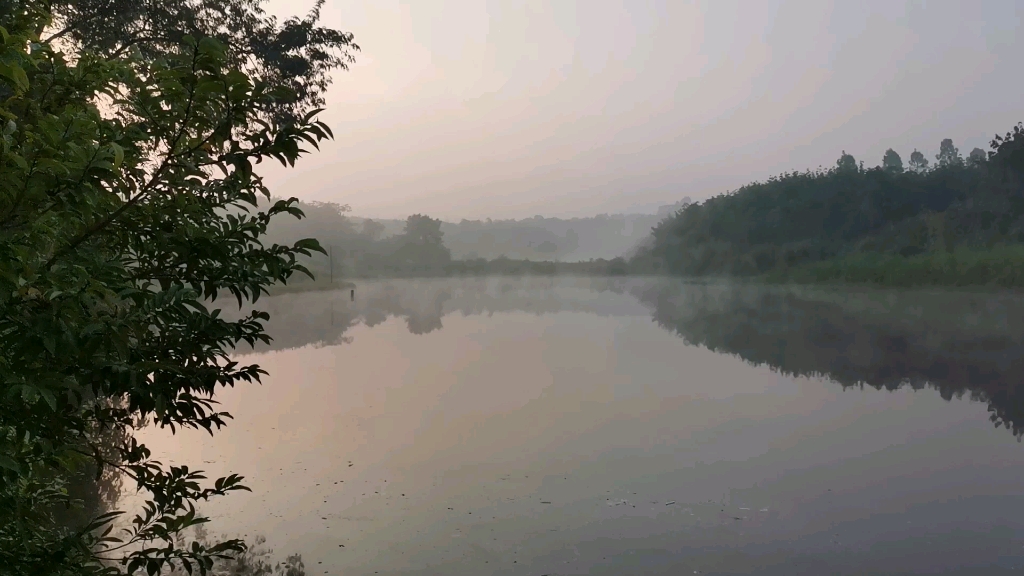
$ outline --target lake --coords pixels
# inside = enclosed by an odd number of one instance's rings
[[[236,420],[212,438],[202,433],[146,433],[146,440],[164,462],[191,464],[212,474],[242,473],[252,490],[209,503],[213,533],[265,537],[278,553],[301,552],[308,574],[509,574],[993,574],[1024,567],[1024,451],[1019,440],[1024,424],[1024,297],[1006,293],[779,287],[653,279],[491,278],[360,282],[355,290],[289,294],[259,300],[257,308],[270,312],[274,344],[236,356],[269,371],[263,383],[226,391],[220,399]]]

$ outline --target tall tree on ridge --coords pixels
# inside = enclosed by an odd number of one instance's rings
[[[929,163],[926,157],[919,151],[915,148],[910,157],[909,164],[910,169],[918,173],[926,172]]]
[[[882,166],[887,172],[896,173],[902,173],[904,170],[903,162],[900,156],[892,148],[888,148],[883,157]]]

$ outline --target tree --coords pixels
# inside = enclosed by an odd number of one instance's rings
[[[941,141],[939,153],[936,155],[937,165],[941,167],[955,166],[963,164],[963,159],[960,157],[958,149],[954,146],[952,140],[947,138]]]
[[[987,155],[985,151],[980,148],[976,147],[970,152],[967,161],[968,166],[977,167],[983,165],[987,160]]]
[[[1003,167],[1012,169],[1020,173],[1024,173],[1024,123],[1019,123],[1003,136],[996,135],[990,143],[992,150],[989,154],[990,160]]]
[[[842,172],[855,172],[858,168],[856,160],[851,154],[847,154],[844,149],[837,163],[838,170]]]
[[[911,170],[918,173],[921,173],[926,171],[928,167],[928,161],[922,153],[915,148],[910,157],[909,165]]]
[[[545,254],[553,254],[557,252],[559,248],[557,244],[549,240],[544,240],[546,241],[541,242],[536,249],[538,253]]]
[[[245,549],[242,541],[184,543],[181,531],[207,521],[195,511],[197,502],[245,488],[236,474],[207,483],[201,471],[184,466],[164,466],[134,437],[135,428],[147,420],[162,428],[220,429],[231,416],[217,409],[216,394],[221,387],[259,380],[264,373],[258,365],[240,365],[227,356],[235,346],[267,341],[264,312],[255,311],[234,322],[223,319],[217,307],[226,295],[239,304],[257,300],[273,284],[307,272],[296,259],[323,251],[314,239],[285,246],[260,242],[271,220],[285,214],[302,217],[294,199],[277,201],[261,212],[257,200],[270,194],[253,167],[265,159],[292,165],[311,146],[331,136],[330,129],[316,118],[327,71],[341,65],[316,29],[316,11],[305,21],[279,26],[263,15],[256,0],[157,3],[85,0],[71,3],[7,2],[0,14],[0,287],[0,564],[12,575],[154,573],[170,567],[209,568],[215,559]],[[125,533],[109,531],[119,512],[111,512],[73,530],[54,523],[54,509],[75,505],[65,490],[69,478],[89,463],[124,474],[148,499]],[[284,34],[291,47],[284,55],[258,43]],[[205,11],[216,5],[231,15],[221,22]],[[116,439],[113,454],[102,449],[102,440]],[[203,19],[186,23],[186,7]],[[249,28],[264,35],[242,38]]]
[[[379,239],[383,236],[385,229],[384,225],[372,219],[365,219],[362,224],[362,233],[372,240],[375,241]]]
[[[565,237],[565,241],[563,245],[566,250],[570,252],[577,249],[579,246],[579,235],[573,228],[569,228],[566,232]]]
[[[443,241],[443,233],[441,230],[441,221],[425,215],[415,214],[408,217],[406,223],[404,231],[404,237],[407,242],[419,245],[440,245]]]
[[[289,18],[282,22],[266,14],[262,7],[266,0],[51,0],[52,24],[42,36],[44,41],[69,40],[80,48],[108,58],[121,56],[135,49],[146,60],[157,59],[183,43],[185,38],[213,38],[228,48],[225,65],[244,71],[253,81],[285,89],[293,96],[266,105],[279,121],[297,121],[303,112],[324,106],[323,94],[330,82],[330,73],[337,68],[345,69],[354,59],[353,52],[359,50],[352,34],[320,26],[319,19],[324,0],[318,0],[305,18]]]
[[[400,262],[408,264],[418,264],[430,267],[449,262],[451,258],[451,253],[443,243],[443,233],[441,229],[441,221],[422,214],[414,214],[407,218],[404,232],[398,240],[399,246],[396,255]]]
[[[903,163],[901,157],[893,149],[889,148],[886,151],[883,157],[882,166],[887,172],[896,173],[902,173],[904,169]]]

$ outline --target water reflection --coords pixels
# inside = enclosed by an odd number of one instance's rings
[[[270,344],[237,350],[240,355],[271,350],[288,350],[308,345],[325,346],[348,343],[347,333],[357,325],[376,326],[393,317],[401,318],[412,334],[427,334],[443,328],[443,317],[449,314],[472,315],[491,315],[502,312],[525,312],[539,315],[573,311],[605,316],[627,312],[645,313],[645,309],[637,302],[624,306],[620,299],[601,297],[602,293],[623,294],[629,285],[623,281],[592,279],[558,279],[542,278],[477,278],[450,280],[433,279],[365,282],[356,290],[356,298],[350,299],[348,290],[286,294],[260,300],[255,308],[271,313],[268,331],[274,338]],[[225,316],[238,313],[227,308]]]
[[[789,376],[825,376],[846,388],[864,386],[892,390],[902,387],[935,389],[945,400],[963,397],[988,404],[992,423],[1009,428],[1018,439],[1024,435],[1024,392],[1019,385],[1024,369],[1024,297],[1016,293],[943,290],[885,290],[858,288],[783,287],[728,283],[689,283],[667,279],[474,279],[369,282],[361,285],[353,302],[346,291],[288,294],[261,301],[258,307],[271,313],[270,331],[275,341],[254,351],[283,350],[309,345],[324,346],[350,342],[347,334],[355,325],[376,326],[393,317],[402,318],[411,334],[427,334],[443,328],[446,314],[474,315],[516,311],[540,315],[572,311],[602,316],[647,313],[660,326],[690,343],[737,356],[750,363],[769,366]],[[634,301],[601,296],[630,294]]]
[[[825,376],[847,387],[868,385],[877,389],[895,390],[903,386],[936,389],[945,400],[966,396],[987,403],[995,426],[1006,426],[1020,439],[1024,425],[1024,392],[1019,385],[1024,371],[1024,302],[1018,294],[951,291],[899,291],[864,289],[787,288],[729,284],[680,287],[677,283],[667,282],[638,287],[632,292],[651,309],[657,323],[693,344],[739,356],[750,363],[768,365],[790,376]]]
[[[227,390],[221,398],[236,420],[214,438],[187,432],[146,442],[169,463],[202,463],[212,475],[244,473],[254,492],[236,495],[210,507],[219,528],[232,534],[253,530],[266,534],[276,549],[300,552],[332,574],[615,574],[744,573],[770,574],[981,573],[1024,567],[1024,460],[1018,442],[985,421],[985,404],[947,400],[961,393],[991,404],[998,420],[1017,429],[1012,399],[1019,344],[1018,299],[1006,294],[809,290],[627,278],[599,281],[560,278],[372,282],[358,285],[354,302],[348,292],[281,295],[258,303],[272,314],[273,345],[248,358],[269,370],[264,386]]]

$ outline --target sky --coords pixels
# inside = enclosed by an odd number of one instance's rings
[[[418,212],[447,220],[649,212],[687,196],[698,201],[783,172],[833,165],[844,150],[873,167],[891,146],[907,160],[915,147],[933,159],[943,138],[952,138],[964,156],[1024,119],[1024,77],[1019,64],[1024,44],[1017,36],[1024,4],[1015,0],[927,1],[727,0],[687,1],[596,0],[326,0],[323,23],[353,33],[361,49],[353,66],[336,74],[323,116],[337,138],[290,169],[274,168],[263,172],[275,195],[349,204],[357,217],[400,218]],[[281,15],[305,13],[312,1],[269,0],[269,11]]]

